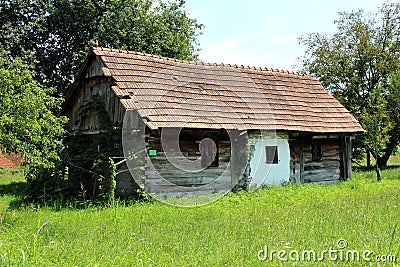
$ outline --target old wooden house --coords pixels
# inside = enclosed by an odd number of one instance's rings
[[[237,186],[249,187],[263,185],[289,183],[332,182],[348,179],[351,175],[351,139],[354,134],[363,131],[356,119],[333,97],[327,92],[316,78],[303,74],[273,69],[186,61],[130,51],[93,47],[67,95],[63,111],[70,119],[70,147],[76,163],[85,158],[95,158],[97,154],[107,151],[116,157],[124,155],[123,146],[129,146],[138,156],[132,166],[128,165],[130,172],[123,170],[127,164],[119,165],[116,193],[120,195],[132,195],[139,182],[149,192],[163,192],[167,194],[225,191]],[[89,187],[94,185],[88,182],[90,175],[73,171],[71,165],[70,177]],[[137,135],[123,138],[124,129],[137,129]],[[83,167],[90,169],[91,164],[87,164]]]

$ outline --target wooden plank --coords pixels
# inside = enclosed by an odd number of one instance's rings
[[[319,174],[315,175],[307,175],[307,179],[306,177],[305,182],[306,183],[322,182],[329,181],[339,181],[340,177],[340,175],[338,174],[326,176],[322,176]]]
[[[223,185],[216,185],[212,187],[189,187],[179,186],[181,187],[173,186],[169,186],[156,184],[152,183],[153,184],[146,184],[146,192],[152,194],[168,193],[167,194],[168,196],[181,195],[191,195],[195,194],[197,195],[207,193],[227,192],[231,189],[229,186]]]
[[[299,160],[300,164],[299,168],[300,174],[300,183],[304,183],[304,156],[302,143],[300,143],[299,150]]]

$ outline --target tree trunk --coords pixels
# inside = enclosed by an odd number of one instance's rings
[[[367,159],[366,157],[367,164],[367,168],[371,168],[371,154],[369,149],[367,149]]]
[[[377,181],[381,181],[381,171],[377,161],[376,160],[376,164],[375,168],[377,177]]]
[[[390,141],[387,146],[385,150],[385,152],[383,156],[382,157],[378,157],[377,161],[378,161],[379,166],[387,166],[388,161],[391,155],[398,144],[399,142],[398,138],[394,137],[389,139],[391,140]]]

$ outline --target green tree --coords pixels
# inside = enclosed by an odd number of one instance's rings
[[[197,52],[196,45],[198,45],[196,38],[198,30],[200,30],[202,26],[193,19],[189,18],[183,9],[185,1],[171,2],[167,3],[160,1],[155,6],[154,1],[144,0],[120,0],[111,5],[106,6],[101,26],[98,32],[95,36],[101,46],[112,47],[124,49],[133,50],[177,58],[190,60],[197,59]]]
[[[29,71],[21,65],[21,60],[17,59],[13,61],[6,61],[3,56],[0,56],[0,144],[5,151],[16,151],[22,153],[28,167],[39,167],[48,168],[53,167],[53,163],[58,157],[58,151],[62,146],[60,139],[64,133],[64,125],[66,122],[66,117],[59,117],[54,114],[54,110],[59,109],[62,101],[62,99],[51,96],[55,89],[44,87],[34,81]]]
[[[23,63],[33,69],[37,61],[35,53],[37,44],[40,43],[40,39],[43,32],[43,27],[48,7],[47,1],[39,0],[12,0],[10,1],[0,1],[0,47],[2,51],[2,56],[7,57],[11,60],[16,57],[21,58]]]
[[[307,47],[306,53],[300,60],[303,70],[316,76],[327,89],[362,123],[367,133],[358,137],[365,149],[372,152],[379,166],[385,166],[389,158],[399,143],[399,132],[400,126],[398,118],[390,111],[394,106],[398,106],[398,99],[393,98],[390,82],[391,78],[396,71],[400,69],[400,3],[386,3],[381,6],[376,14],[366,13],[363,10],[339,13],[339,19],[335,21],[338,30],[331,36],[315,33],[302,37],[298,40]]]
[[[15,0],[0,1],[0,16],[1,20],[0,39],[0,46],[13,57],[21,57],[25,63],[31,64],[35,79],[48,87],[56,87],[58,95],[62,96],[66,91],[77,73],[92,42],[97,41],[101,46],[133,50],[183,59],[195,59],[197,54],[197,43],[196,38],[202,27],[196,20],[190,18],[184,10],[185,1],[119,0],[33,0],[27,1]]]
[[[51,0],[49,4],[46,6],[47,14],[43,24],[43,32],[39,35],[41,36],[36,45],[35,52],[37,59],[37,68],[40,72],[43,81],[47,86],[56,87],[58,95],[63,96],[78,72],[87,52],[91,42],[98,31],[103,15],[105,8],[105,3],[111,1],[87,0]]]
[[[385,147],[386,148],[389,141],[390,136],[389,134],[393,127],[392,121],[387,111],[388,105],[387,101],[384,96],[384,93],[381,86],[372,92],[370,97],[370,101],[363,109],[359,119],[363,127],[366,131],[363,137],[365,144],[374,156],[375,160],[375,167],[377,180],[381,182],[381,175],[380,164],[379,159],[385,151]]]

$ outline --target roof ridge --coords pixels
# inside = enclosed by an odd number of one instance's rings
[[[299,76],[313,77],[312,75],[304,73],[286,70],[274,69],[275,68],[259,67],[246,65],[242,65],[222,63],[213,63],[201,61],[195,61],[179,59],[167,57],[159,55],[152,54],[140,52],[129,50],[124,50],[113,48],[108,48],[100,46],[92,46],[91,51],[96,50],[114,52],[144,56],[161,59],[163,60],[176,62],[190,64],[194,65],[213,66],[230,67],[238,69],[243,69],[259,71],[265,71],[279,73],[284,73]]]

